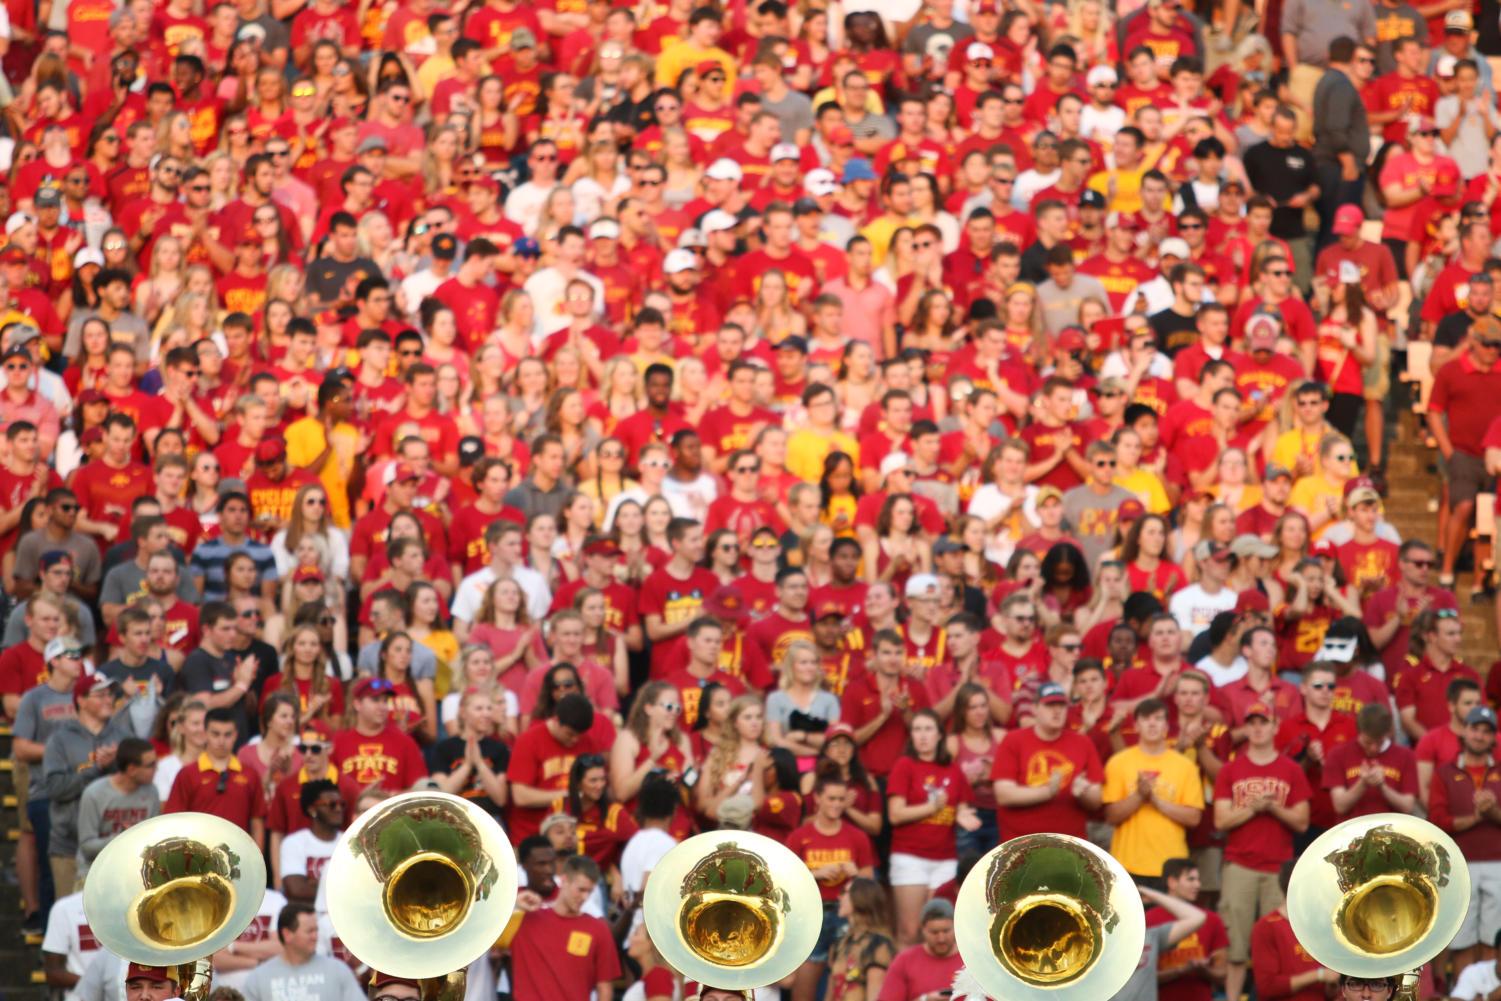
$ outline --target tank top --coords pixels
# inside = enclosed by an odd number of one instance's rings
[[[991,746],[981,753],[970,749],[965,740],[961,737],[957,742],[957,748],[954,763],[963,772],[970,761],[981,761],[984,766],[980,783],[974,786],[975,808],[980,809],[995,810],[998,805],[994,791],[994,785],[989,779],[997,743],[992,737]]]

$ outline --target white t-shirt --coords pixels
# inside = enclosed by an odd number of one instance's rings
[[[687,482],[680,481],[670,476],[662,483],[662,494],[666,498],[676,514],[682,509],[686,509],[687,513],[678,516],[690,517],[701,522],[705,521],[710,504],[717,498],[718,488],[715,479],[707,473],[701,473],[695,480]]]
[[[451,605],[451,612],[455,618],[472,624],[481,606],[486,591],[497,577],[493,567],[487,566],[464,578],[455,593]],[[528,613],[534,621],[543,621],[547,616],[551,601],[550,589],[540,573],[527,567],[518,566],[511,569],[511,575],[526,596]]]
[[[1457,1001],[1477,1001],[1501,987],[1501,979],[1497,973],[1497,964],[1495,960],[1482,960],[1466,966],[1459,976],[1451,995]]]
[[[265,893],[259,910],[244,932],[235,940],[237,944],[276,941],[276,923],[281,911],[287,904],[286,896],[276,890],[268,889]],[[214,978],[215,986],[229,986],[243,992],[245,982],[254,967],[239,971],[225,972],[215,971]]]
[[[169,796],[176,777],[183,767],[183,762],[174,755],[167,755],[158,760],[153,780],[162,801],[165,802]]]
[[[1229,684],[1242,678],[1248,673],[1249,666],[1244,657],[1238,655],[1228,668],[1221,664],[1211,656],[1206,656],[1194,665],[1195,669],[1207,675],[1216,688]]]
[[[41,951],[65,957],[65,970],[81,977],[92,954],[100,949],[84,913],[82,893],[74,893],[58,898],[49,914]],[[64,1001],[80,1001],[76,986],[63,994]]]
[[[286,836],[280,845],[280,870],[283,878],[289,875],[308,876],[319,880],[318,898],[323,899],[321,875],[338,842],[337,836],[331,841],[320,840],[310,828],[304,828]]]
[[[624,889],[635,894],[638,902],[632,921],[631,930],[641,923],[643,918],[639,902],[646,877],[669,851],[677,845],[677,841],[665,830],[654,828],[642,828],[630,838],[622,852],[620,863],[620,870]]]
[[[124,984],[123,980],[127,967],[125,960],[104,949],[98,949],[89,956],[85,965],[85,971],[75,988],[79,1001],[122,1001]]]
[[[1198,583],[1177,591],[1170,599],[1169,610],[1181,627],[1191,638],[1208,628],[1217,613],[1227,611],[1233,611],[1239,595],[1231,588],[1223,587],[1216,593],[1211,595]]]

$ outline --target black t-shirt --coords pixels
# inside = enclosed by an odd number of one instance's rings
[[[1272,235],[1287,240],[1300,238],[1307,234],[1304,224],[1304,209],[1285,206],[1287,200],[1307,190],[1317,183],[1312,152],[1297,144],[1284,148],[1275,147],[1269,142],[1263,142],[1249,148],[1243,155],[1243,163],[1253,189],[1272,198],[1275,203],[1270,231]]]
[[[197,694],[219,694],[232,687],[235,665],[244,652],[228,651],[226,657],[216,657],[201,647],[189,654],[185,660],[178,678],[179,688],[186,693]],[[252,733],[247,698],[243,697],[228,707],[234,716],[237,729],[236,747],[243,745]]]
[[[465,756],[466,741],[463,737],[453,736],[438,742],[429,753],[430,767],[434,773],[451,773],[461,764]],[[503,743],[493,738],[482,738],[479,742],[480,752],[494,773],[503,776],[508,768],[509,750]],[[503,809],[494,803],[481,786],[477,775],[472,774],[468,787],[457,794],[470,800],[498,819]]]
[[[1444,317],[1435,328],[1433,344],[1455,349],[1468,334],[1475,319],[1467,310],[1460,310]]]
[[[1178,313],[1170,307],[1149,317],[1149,323],[1157,338],[1159,351],[1170,357],[1198,342],[1199,338],[1195,316],[1185,316]]]
[[[171,691],[176,677],[170,666],[164,661],[148,657],[142,664],[136,667],[130,667],[117,658],[104,663],[100,668],[100,673],[116,684],[129,680],[145,686],[153,676],[157,678],[160,692],[165,694]]]

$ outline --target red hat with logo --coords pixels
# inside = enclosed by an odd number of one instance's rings
[[[255,459],[256,463],[268,464],[283,460],[286,455],[286,444],[279,438],[267,438],[258,443],[255,450]]]
[[[1275,720],[1275,715],[1271,708],[1263,701],[1259,700],[1250,704],[1245,711],[1244,716],[1247,720],[1254,716],[1260,716],[1270,721]]]
[[[717,619],[731,623],[738,622],[747,612],[745,600],[741,590],[735,584],[727,584],[716,589],[703,604],[704,613]]]
[[[597,537],[586,542],[583,548],[583,555],[590,556],[618,557],[622,551],[614,539],[607,537]]]
[[[371,975],[369,985],[371,992],[392,984],[403,984],[411,986],[419,991],[423,989],[420,981],[416,979],[398,976],[374,970]]]
[[[293,578],[293,583],[300,583],[306,581],[314,581],[323,582],[325,577],[321,569],[316,566],[303,564],[299,566],[294,573]]]
[[[132,962],[128,964],[126,973],[123,981],[128,984],[131,980],[146,980],[162,982],[176,983],[175,978],[171,976],[167,967],[149,966]]]
[[[1246,611],[1270,611],[1270,603],[1268,597],[1258,589],[1250,588],[1239,593],[1233,610],[1238,613]]]

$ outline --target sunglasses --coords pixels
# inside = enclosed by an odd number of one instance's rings
[[[1322,683],[1310,683],[1309,687],[1314,690],[1325,691],[1332,690],[1337,686],[1332,682],[1326,682]]]
[[[312,743],[300,743],[296,746],[299,752],[305,754],[318,754],[325,753],[330,747],[330,745],[322,742],[316,742]]]
[[[1435,618],[1442,620],[1447,619],[1456,619],[1460,616],[1456,609],[1445,608],[1434,611]]]
[[[410,95],[405,95],[392,93],[388,95],[388,99],[396,103],[408,103],[411,99]]]
[[[1059,648],[1067,652],[1077,652],[1082,650],[1082,643],[1065,643],[1059,644]]]
[[[780,549],[780,543],[774,541],[759,541],[751,544],[751,550],[763,550]]]
[[[1276,270],[1271,270],[1266,273],[1272,277],[1282,278],[1287,277],[1291,274],[1291,271],[1286,269],[1280,269]]]
[[[253,609],[248,609],[244,610],[241,610],[238,614],[241,619],[250,619],[259,618],[260,614],[259,610]]]
[[[743,466],[741,467],[736,467],[733,471],[738,474],[755,474],[759,472],[759,466]]]
[[[1435,560],[1427,559],[1410,559],[1406,562],[1415,567],[1421,569],[1431,569],[1434,565]]]
[[[25,371],[31,369],[31,363],[23,361],[9,362],[4,365],[5,369],[9,371]]]
[[[75,503],[61,503],[56,505],[57,510],[64,513],[72,513],[79,510],[79,505]]]

